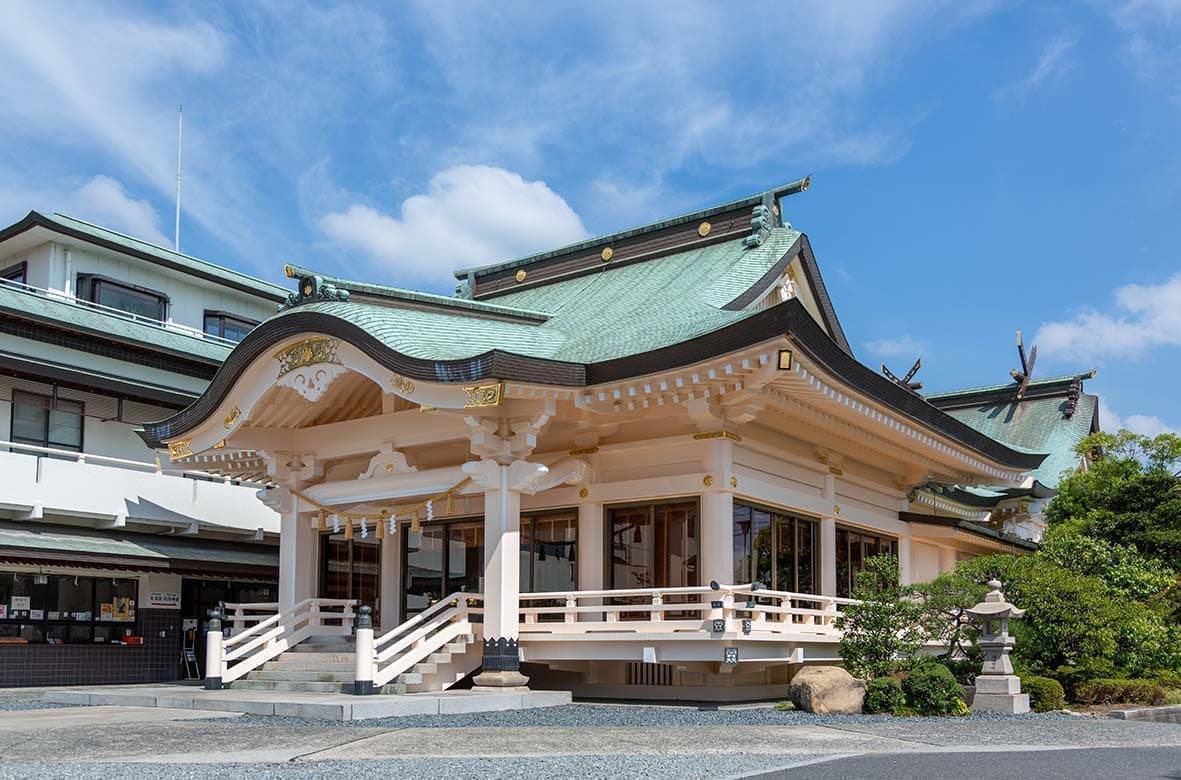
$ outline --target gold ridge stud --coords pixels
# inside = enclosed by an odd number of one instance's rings
[[[610,261],[614,253],[612,247],[604,247],[599,255],[604,263]]]
[[[711,230],[711,224],[707,221],[703,221],[699,226],[697,231],[699,236],[704,238],[708,236]]]
[[[518,283],[525,281],[527,273],[524,269],[516,271],[515,278]]]

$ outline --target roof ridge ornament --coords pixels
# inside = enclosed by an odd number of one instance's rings
[[[1010,376],[1018,383],[1016,399],[1021,401],[1028,388],[1037,356],[1037,345],[1032,346],[1027,359],[1024,347],[1021,330],[1016,330],[1016,344],[1021,367],[1020,371],[1016,369],[1010,370]]]
[[[922,357],[918,358],[904,377],[900,378],[896,375],[883,363],[880,368],[885,376],[900,386],[916,394],[923,388],[923,383],[911,381],[922,367]]]
[[[325,281],[322,276],[314,274],[300,276],[297,292],[288,295],[287,301],[277,309],[281,312],[306,303],[325,301],[349,301],[350,294],[348,290],[339,288],[332,284]],[[296,270],[288,263],[284,268],[285,274],[291,278],[296,278]]]
[[[760,246],[770,234],[771,230],[775,225],[776,217],[770,206],[763,204],[753,206],[752,213],[751,226],[753,231],[751,235],[743,239],[743,245],[748,248],[754,248]]]

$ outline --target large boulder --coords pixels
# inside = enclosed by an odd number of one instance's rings
[[[803,668],[792,678],[789,689],[790,699],[797,709],[820,714],[861,714],[866,692],[866,681],[857,679],[840,667],[828,667],[816,666]]]

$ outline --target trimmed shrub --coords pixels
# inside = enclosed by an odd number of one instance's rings
[[[1021,677],[1021,691],[1028,694],[1032,710],[1036,712],[1046,712],[1065,708],[1065,693],[1062,685],[1057,681],[1051,678],[1036,676]]]
[[[1158,706],[1167,702],[1169,698],[1169,691],[1156,680],[1134,679],[1097,679],[1078,685],[1076,697],[1079,702],[1085,704],[1116,704],[1125,703]]]
[[[892,677],[877,677],[868,682],[864,706],[864,712],[871,714],[888,714],[902,711],[907,706],[901,683]]]
[[[954,715],[967,714],[967,708],[964,702],[964,690],[956,681],[951,671],[944,664],[934,663],[924,663],[912,670],[902,686],[909,706],[921,715]]]

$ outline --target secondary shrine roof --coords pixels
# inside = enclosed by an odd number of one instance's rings
[[[1074,449],[1082,439],[1098,429],[1098,397],[1082,392],[1082,381],[1094,376],[1094,371],[1031,381],[1022,399],[1016,399],[1016,383],[998,385],[927,396],[927,400],[953,417],[992,438],[1023,450],[1049,454],[1031,476],[1044,487],[1055,488],[1063,475],[1078,468],[1079,458]]]

